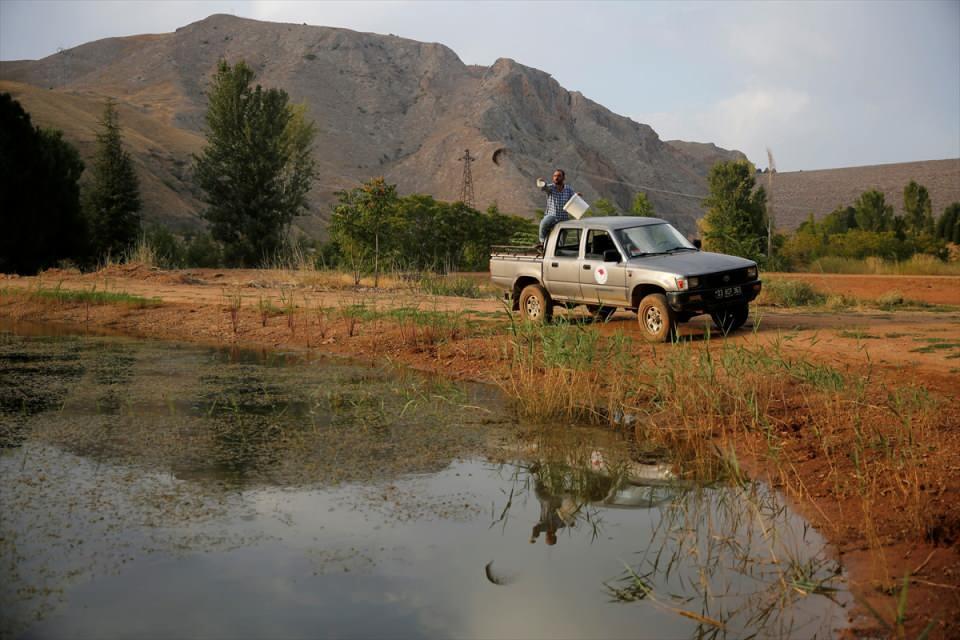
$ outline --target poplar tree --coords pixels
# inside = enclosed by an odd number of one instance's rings
[[[767,236],[766,192],[762,186],[755,189],[755,167],[746,160],[719,162],[712,167],[708,177],[709,195],[704,201],[707,213],[700,223],[704,236],[704,247],[709,250],[736,255],[756,260],[762,258]]]
[[[915,236],[925,233],[932,233],[934,229],[934,220],[932,212],[932,205],[927,188],[911,180],[904,189],[904,215],[908,227]]]
[[[278,254],[286,245],[287,232],[294,218],[308,210],[307,195],[316,172],[311,147],[316,133],[313,124],[307,120],[304,107],[292,105],[285,90],[250,87],[255,78],[253,71],[243,60],[232,66],[221,60],[208,94],[207,145],[199,156],[194,157],[198,183],[203,191],[207,208],[202,215],[209,223],[212,237],[223,245],[226,263],[237,266],[256,266]]]
[[[130,155],[123,148],[119,119],[115,103],[112,99],[108,99],[99,123],[101,128],[96,135],[97,147],[92,163],[91,180],[84,192],[84,208],[91,235],[91,242],[96,258],[108,255],[120,257],[137,241],[141,231],[141,201],[138,181]]]

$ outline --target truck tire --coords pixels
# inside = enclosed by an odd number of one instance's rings
[[[605,322],[617,311],[616,307],[596,305],[586,305],[589,314],[594,322]]]
[[[725,336],[731,332],[736,330],[743,326],[749,315],[749,303],[744,303],[713,312],[710,314],[714,324],[719,331]]]
[[[649,294],[642,299],[638,308],[638,319],[641,330],[645,339],[650,342],[669,342],[677,337],[677,323],[675,315],[667,303],[665,295],[661,294]]]
[[[532,284],[525,287],[520,294],[519,302],[519,306],[521,317],[528,321],[536,323],[548,323],[552,317],[553,305],[549,295],[543,287],[537,284]]]

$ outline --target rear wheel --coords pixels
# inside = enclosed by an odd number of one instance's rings
[[[588,312],[595,322],[606,322],[616,311],[616,307],[596,305],[586,305]]]
[[[667,303],[666,298],[663,294],[649,294],[641,300],[638,310],[638,319],[640,327],[646,340],[652,342],[665,342],[674,339],[677,335],[677,324],[675,315]]]
[[[716,328],[724,335],[736,330],[743,326],[749,315],[749,305],[746,303],[741,304],[716,311],[710,314]]]
[[[520,294],[519,305],[521,317],[531,322],[542,323],[549,322],[552,316],[552,302],[547,291],[541,286],[536,284],[532,284],[525,287]]]

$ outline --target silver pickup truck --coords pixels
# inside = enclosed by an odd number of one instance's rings
[[[605,319],[620,308],[636,311],[643,335],[652,342],[670,341],[676,336],[677,324],[708,312],[723,334],[743,326],[749,314],[749,304],[761,291],[757,263],[743,258],[700,251],[669,223],[657,218],[623,216],[587,218],[562,222],[554,226],[542,252],[530,248],[496,246],[491,249],[490,270],[492,282],[505,290],[505,298],[512,301],[512,308],[528,320],[540,322],[550,321],[555,303],[572,307],[583,304],[596,318]]]

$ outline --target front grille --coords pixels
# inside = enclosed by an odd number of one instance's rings
[[[732,286],[752,281],[748,274],[748,268],[743,268],[734,270],[699,276],[699,288],[714,288]]]

